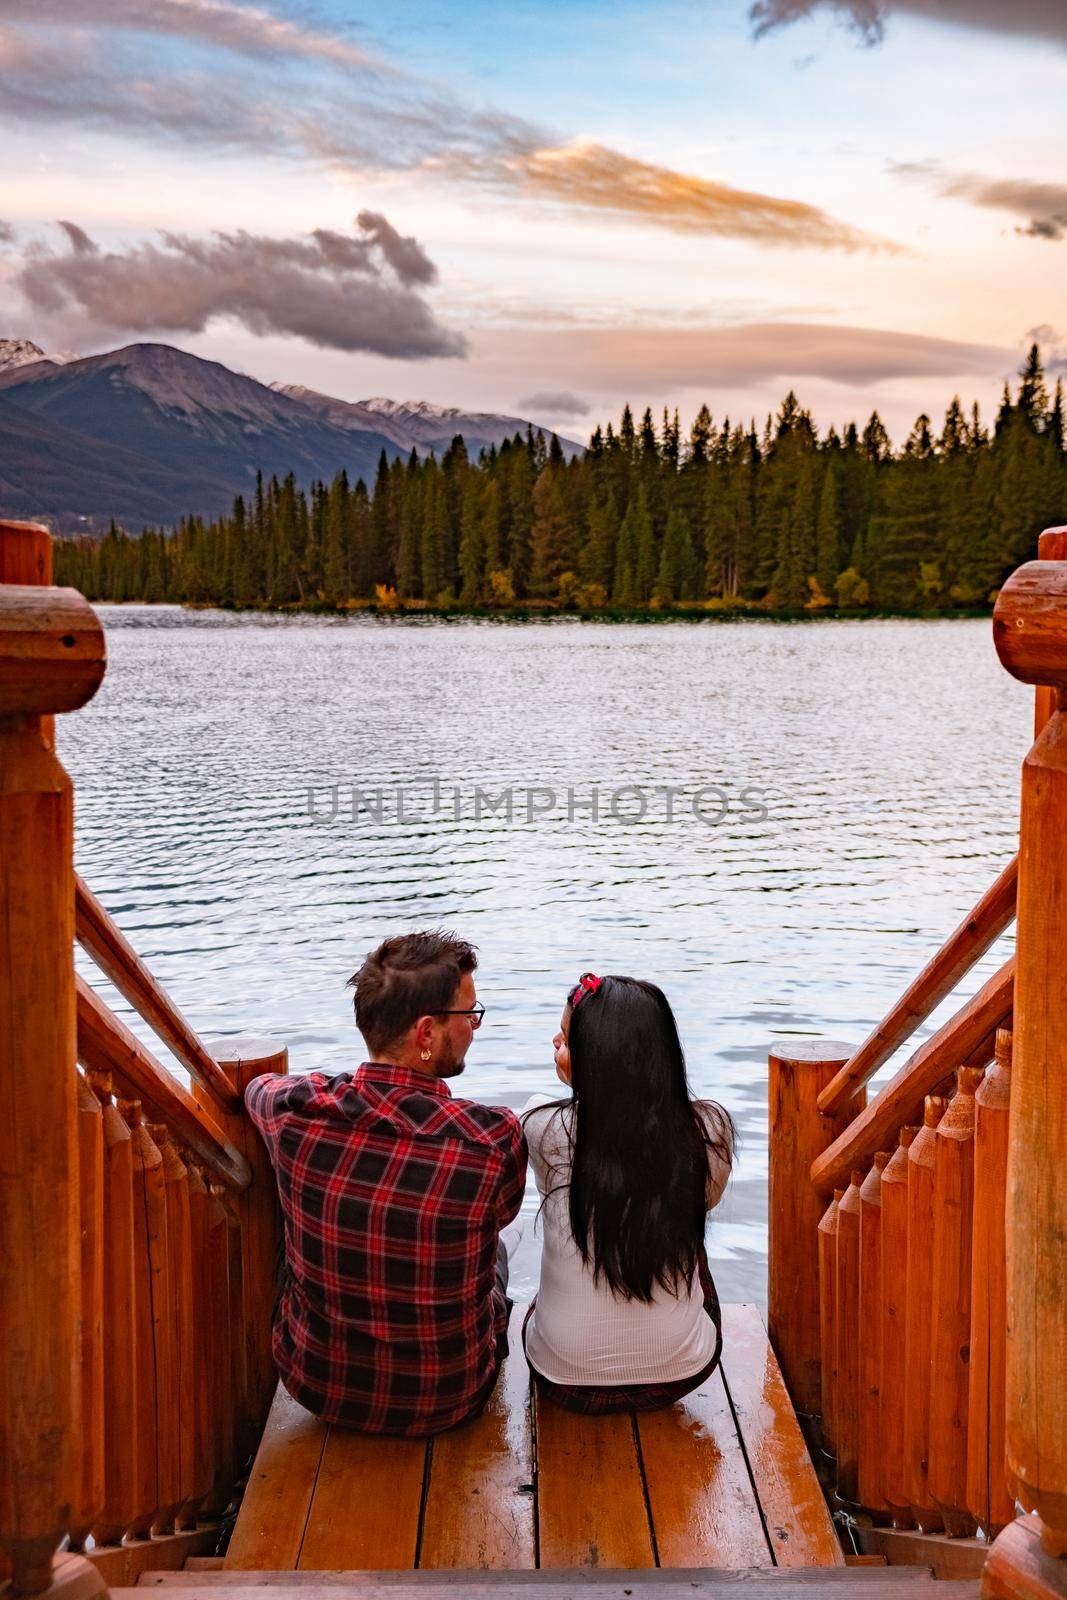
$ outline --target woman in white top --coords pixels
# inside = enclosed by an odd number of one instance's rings
[[[720,1106],[691,1099],[675,1017],[658,987],[634,978],[585,974],[568,996],[554,1043],[556,1074],[571,1091],[563,1100],[534,1096],[522,1115],[541,1203],[543,1242],[539,1289],[522,1331],[527,1357],[544,1393],[567,1408],[591,1413],[663,1407],[696,1387],[716,1368],[721,1348],[719,1308],[704,1249],[706,1214],[719,1200],[731,1171],[734,1125]]]

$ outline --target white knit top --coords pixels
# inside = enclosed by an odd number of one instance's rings
[[[584,1264],[571,1235],[568,1206],[570,1108],[553,1109],[548,1095],[532,1096],[522,1113],[536,1187],[544,1202],[539,1221],[543,1242],[537,1302],[526,1329],[525,1344],[529,1364],[547,1380],[567,1385],[651,1384],[694,1376],[714,1356],[717,1331],[704,1306],[698,1274],[682,1297],[656,1286],[651,1303],[615,1298],[605,1281],[595,1282],[591,1265]],[[719,1201],[729,1175],[729,1168],[709,1149],[708,1209]]]

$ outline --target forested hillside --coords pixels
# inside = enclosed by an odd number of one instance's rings
[[[266,481],[218,522],[189,517],[171,534],[149,529],[134,537],[114,528],[104,540],[57,543],[57,582],[74,584],[91,598],[165,600],[245,606],[380,604],[493,609],[535,604],[617,611],[707,604],[798,611],[826,608],[920,611],[983,606],[1011,569],[1034,553],[1040,529],[1067,520],[1067,489],[1062,384],[1050,398],[1035,345],[1013,395],[1007,387],[991,430],[954,398],[939,428],[923,415],[896,452],[878,416],[822,437],[792,391],[761,431],[726,419],[718,426],[704,406],[683,440],[676,413],[657,426],[648,410],[638,425],[627,407],[617,428],[596,429],[585,456],[566,462],[558,443],[528,432],[471,462],[460,439],[438,459],[380,462],[373,490],[342,475],[304,495],[292,479]]]

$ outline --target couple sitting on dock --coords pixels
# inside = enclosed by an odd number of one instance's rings
[[[452,1096],[446,1080],[459,1075],[484,1012],[475,995],[473,947],[445,932],[419,932],[388,939],[365,960],[353,981],[356,1019],[369,1057],[355,1072],[253,1080],[245,1099],[275,1166],[285,1227],[285,1274],[272,1332],[274,1354],[284,1386],[308,1411],[364,1432],[413,1435],[435,1434],[476,1414],[491,1394],[507,1345],[508,1234],[521,1205],[529,1157],[541,1199],[543,1243],[539,1290],[522,1327],[523,1348],[543,1394],[564,1407],[589,1413],[660,1408],[694,1389],[714,1371],[721,1349],[719,1306],[704,1250],[706,1215],[723,1194],[733,1155],[733,1125],[721,1107],[691,1099],[675,1020],[664,994],[650,982],[586,973],[568,993],[553,1045],[556,1073],[568,1092],[561,1098],[535,1095],[521,1114]]]

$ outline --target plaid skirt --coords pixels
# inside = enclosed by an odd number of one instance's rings
[[[718,1296],[705,1258],[701,1261],[699,1271],[705,1311],[714,1323],[716,1334],[715,1350],[708,1363],[698,1372],[690,1377],[652,1384],[585,1386],[561,1385],[545,1378],[531,1366],[539,1397],[545,1397],[566,1410],[588,1415],[598,1415],[629,1411],[649,1411],[665,1408],[700,1386],[713,1374],[720,1360],[722,1345],[721,1314]],[[526,1327],[536,1304],[536,1296],[528,1308],[523,1324],[522,1335],[525,1351]]]

